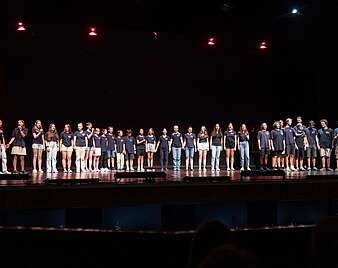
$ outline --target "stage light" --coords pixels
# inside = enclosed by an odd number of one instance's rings
[[[259,44],[259,48],[263,50],[266,49],[268,48],[266,47],[268,47],[266,42],[264,41]]]
[[[211,46],[215,46],[216,43],[214,42],[216,42],[215,37],[210,37],[208,40],[208,45]]]
[[[159,38],[159,33],[154,31],[153,34],[155,39],[158,40]]]
[[[291,13],[294,14],[298,14],[298,12],[299,14],[298,9],[294,8],[295,9],[292,9]]]
[[[91,27],[90,26],[88,35],[91,36],[97,36],[96,28],[95,27]]]
[[[23,22],[18,22],[17,25],[17,29],[16,27],[17,31],[25,31],[26,29],[26,28]]]

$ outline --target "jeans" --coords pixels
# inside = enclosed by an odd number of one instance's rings
[[[76,162],[75,160],[76,166],[76,171],[78,172],[87,170],[86,169],[85,157],[86,147],[76,147],[75,154],[76,152]]]
[[[177,148],[176,147],[172,147],[173,159],[173,164],[174,170],[178,170],[180,169],[181,161],[181,147]]]
[[[195,149],[194,147],[186,147],[185,150],[186,158],[192,158],[194,157]]]
[[[108,160],[107,162],[108,158],[108,153],[106,152],[102,152],[101,150],[100,163],[100,168],[107,168],[108,166]]]
[[[216,167],[217,171],[219,168],[220,154],[221,150],[221,146],[218,146],[212,145],[211,149],[212,151],[211,165],[211,169],[214,170]]]
[[[7,157],[5,147],[4,145],[0,145],[0,156],[2,164],[2,172],[7,172]]]
[[[247,141],[242,141],[244,142],[240,142],[240,161],[241,167],[244,167],[244,163],[246,163],[246,165],[248,168],[250,164],[249,147],[249,142]]]
[[[47,151],[47,162],[46,164],[47,168],[47,172],[56,171],[57,153],[57,143],[54,141],[50,141],[49,144],[49,149]]]
[[[168,163],[168,149],[163,148],[165,149],[160,149],[160,160],[161,168],[163,169],[167,169]]]

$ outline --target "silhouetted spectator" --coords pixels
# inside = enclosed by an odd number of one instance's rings
[[[232,245],[224,245],[211,251],[209,255],[203,260],[199,268],[224,268],[228,267],[235,268],[249,268],[256,267],[256,260],[255,256],[251,253],[247,251],[239,249]]]
[[[314,241],[313,247],[316,267],[338,267],[337,259],[338,245],[338,217],[329,217],[321,220],[317,225],[314,232]]]
[[[210,252],[212,250],[230,241],[230,232],[226,225],[224,225],[221,221],[215,220],[206,222],[198,227],[195,234],[192,239],[191,244],[189,262],[188,268],[194,268],[199,267],[202,261]]]

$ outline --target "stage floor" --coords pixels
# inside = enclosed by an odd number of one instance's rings
[[[17,179],[0,179],[0,187],[13,186],[23,186],[32,185],[39,186],[45,185],[46,179],[62,179],[66,180],[83,179],[99,179],[99,183],[106,184],[140,184],[144,183],[144,178],[125,178],[116,180],[115,177],[116,171],[111,171],[102,173],[100,172],[76,173],[65,173],[60,171],[57,173],[33,173],[29,172],[30,178],[25,180]],[[159,183],[165,183],[180,182],[187,178],[187,177],[200,178],[200,179],[214,177],[216,178],[229,177],[231,182],[240,181],[241,174],[239,170],[231,171],[222,170],[218,172],[212,172],[209,168],[205,171],[200,171],[196,169],[193,171],[186,171],[184,168],[177,172],[170,169],[166,172],[167,176],[165,179],[161,178],[157,178],[152,182]],[[286,180],[305,180],[309,174],[312,178],[338,175],[338,171],[297,171],[293,172],[286,172]],[[280,177],[263,177],[247,178],[248,180],[273,181],[277,181],[283,179]],[[156,169],[152,171],[160,171],[160,169]]]

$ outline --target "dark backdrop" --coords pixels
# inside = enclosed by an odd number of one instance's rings
[[[337,118],[337,97],[336,74],[337,50],[335,14],[337,5],[318,1],[232,1],[228,10],[223,7],[224,1],[173,1],[167,2],[151,0],[111,1],[98,1],[90,3],[83,1],[19,1],[5,1],[1,23],[1,61],[0,76],[1,98],[1,116],[10,130],[21,117],[31,127],[35,119],[41,119],[44,123],[55,122],[60,130],[65,122],[92,121],[100,127],[112,124],[116,127],[126,128],[153,127],[159,132],[162,127],[170,127],[176,123],[184,128],[191,124],[197,129],[204,123],[210,128],[216,121],[224,125],[231,120],[237,128],[242,121],[256,127],[263,121],[270,123],[277,119],[302,115],[306,120],[324,117],[330,119],[332,126]],[[15,23],[21,19],[27,23],[28,32],[15,32]],[[98,32],[98,38],[89,38],[87,32],[89,25],[96,25]],[[212,48],[206,45],[208,36],[217,36],[216,46]],[[267,41],[269,48],[265,51],[258,50],[258,43],[263,40]],[[302,16],[289,16],[293,6],[300,8]],[[154,38],[153,31],[159,32],[159,39]]]

